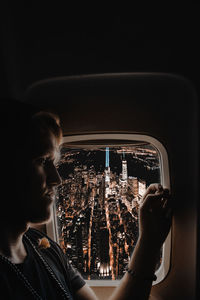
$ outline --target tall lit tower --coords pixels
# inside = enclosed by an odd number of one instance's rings
[[[109,158],[109,147],[106,147],[106,154],[105,169],[105,197],[107,198],[110,193],[110,173]]]
[[[127,162],[125,158],[125,154],[123,151],[122,169],[122,180],[126,182],[127,182],[128,177],[127,168]]]
[[[108,168],[109,168],[109,147],[106,147],[106,162],[105,167]]]

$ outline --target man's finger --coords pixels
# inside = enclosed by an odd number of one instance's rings
[[[146,198],[148,194],[155,194],[157,192],[161,192],[163,189],[162,185],[158,183],[154,183],[156,184],[151,184],[147,189],[144,195],[143,196],[141,203],[141,204],[144,203],[145,199]]]
[[[141,203],[141,207],[146,208],[147,208],[147,209],[151,207],[151,208],[156,207],[159,205],[160,206],[162,205],[161,201],[163,198],[163,192],[155,194],[148,194],[144,200],[144,201],[145,202]]]

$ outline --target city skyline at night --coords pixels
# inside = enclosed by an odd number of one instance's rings
[[[121,279],[125,272],[128,262],[136,244],[138,236],[138,210],[141,198],[149,184],[153,182],[160,182],[160,169],[158,153],[151,145],[142,146],[138,147],[134,146],[118,147],[102,147],[91,149],[78,148],[71,149],[64,144],[61,150],[61,158],[58,166],[58,170],[62,178],[62,184],[59,189],[56,206],[59,228],[59,242],[63,250],[69,258],[71,263],[76,267],[85,279]]]

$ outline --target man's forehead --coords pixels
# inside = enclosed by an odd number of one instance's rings
[[[34,152],[36,152],[32,154],[39,155],[56,154],[58,151],[59,153],[59,146],[57,138],[51,133],[42,134],[40,133],[36,138],[35,136],[33,143],[36,146],[32,148]]]

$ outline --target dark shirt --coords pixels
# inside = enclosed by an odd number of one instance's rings
[[[75,270],[71,265],[60,247],[53,241],[47,237],[50,243],[50,247],[45,249],[38,249],[38,240],[46,236],[42,233],[34,229],[29,229],[26,234],[26,235],[36,247],[37,251],[41,254],[47,266],[52,270],[49,272],[41,259],[32,247],[27,239],[23,238],[23,241],[27,251],[27,257],[23,263],[15,265],[26,278],[33,288],[42,299],[62,299],[62,291],[55,279],[50,273],[52,271],[56,278],[63,287],[68,295],[68,299],[72,299],[75,292],[84,286],[85,282],[82,278],[78,271]],[[16,274],[11,265],[1,259],[0,260],[0,299],[10,299],[14,300],[32,299],[36,299],[31,293],[29,288],[27,288],[23,280]]]

